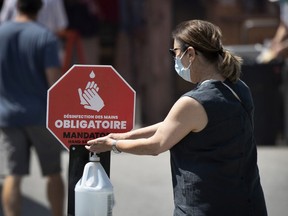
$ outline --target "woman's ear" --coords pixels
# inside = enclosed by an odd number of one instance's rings
[[[188,52],[188,56],[191,57],[195,57],[196,53],[196,50],[191,46],[187,48],[189,49],[187,50]]]

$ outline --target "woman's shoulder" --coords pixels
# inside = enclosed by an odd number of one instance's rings
[[[206,99],[210,98],[216,95],[218,95],[218,92],[222,82],[218,80],[207,80],[203,82],[198,84],[197,85],[195,88],[185,93],[183,96],[187,96],[192,97],[196,99],[202,99],[200,98]]]

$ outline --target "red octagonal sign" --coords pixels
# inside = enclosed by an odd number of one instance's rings
[[[69,150],[70,145],[80,144],[85,145],[87,141],[110,133],[119,132],[124,132],[132,130],[134,126],[135,114],[135,101],[136,93],[122,77],[117,72],[112,66],[88,65],[74,65],[48,90],[47,102],[47,127],[54,136]]]

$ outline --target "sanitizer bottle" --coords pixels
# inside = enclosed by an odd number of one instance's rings
[[[90,153],[90,161],[86,164],[84,168],[83,175],[77,183],[75,187],[75,216],[112,216],[112,210],[114,203],[113,187],[111,183],[109,178],[100,162],[100,158],[94,153]]]

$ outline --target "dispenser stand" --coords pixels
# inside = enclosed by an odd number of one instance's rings
[[[75,214],[75,194],[74,190],[75,186],[78,181],[82,176],[85,164],[89,162],[89,152],[85,147],[84,145],[71,145],[69,150],[69,171],[68,176],[69,174],[68,181],[68,199],[67,212],[67,216],[74,216]],[[110,162],[111,154],[110,152],[107,152],[103,153],[97,154],[100,158],[100,162],[108,176],[109,178],[110,176]]]

